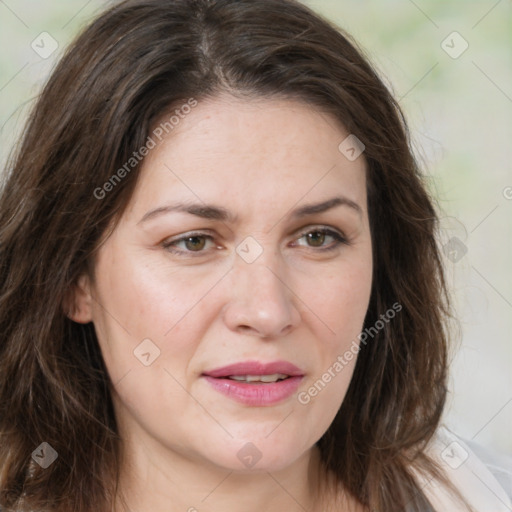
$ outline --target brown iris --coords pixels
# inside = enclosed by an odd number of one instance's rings
[[[200,236],[191,236],[186,239],[185,244],[188,250],[195,251],[201,250],[204,248],[205,242],[205,238]]]
[[[308,242],[314,242],[311,245],[314,247],[321,246],[323,245],[325,238],[325,234],[321,232],[317,231],[315,231],[307,234],[308,240]]]

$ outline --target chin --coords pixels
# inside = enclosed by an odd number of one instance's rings
[[[262,436],[258,438],[254,437],[249,441],[250,437],[246,437],[246,441],[238,439],[233,439],[222,446],[219,444],[216,445],[223,450],[206,455],[210,461],[216,465],[222,467],[227,470],[242,473],[275,472],[285,469],[294,463],[302,454],[310,448],[304,448],[304,444],[301,441],[293,442],[288,435],[288,443],[281,442],[285,435],[277,439],[266,438]]]

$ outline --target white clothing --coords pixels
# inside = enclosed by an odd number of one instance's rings
[[[512,457],[497,454],[473,441],[464,440],[445,427],[441,427],[436,434],[435,438],[427,451],[442,466],[450,480],[477,512],[512,512]],[[467,512],[466,508],[449,494],[442,485],[434,481],[427,482],[424,478],[421,483],[426,486],[422,489],[438,512]]]

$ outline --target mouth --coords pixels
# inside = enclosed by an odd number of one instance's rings
[[[277,379],[304,375],[304,372],[297,366],[287,361],[276,361],[265,363],[254,361],[244,361],[217,368],[204,372],[203,375],[215,378],[255,377],[257,381],[262,377],[273,377],[277,376]],[[274,379],[269,381],[271,383]]]
[[[218,392],[237,402],[252,406],[267,406],[277,404],[291,397],[297,389],[304,376],[304,372],[299,368],[291,363],[284,361],[278,361],[267,363],[249,361],[233,364],[202,373],[202,377]]]
[[[269,375],[233,375],[226,377],[232,380],[239,382],[256,383],[260,383],[262,384],[267,383],[271,383],[283,380],[288,378],[291,376],[284,374],[277,373]]]

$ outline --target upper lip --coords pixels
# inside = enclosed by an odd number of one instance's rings
[[[303,371],[295,365],[286,361],[275,361],[266,363],[255,361],[245,361],[232,364],[204,372],[203,375],[217,378],[233,376],[256,375],[254,376],[263,375],[284,374],[290,376],[300,376],[305,375]]]

